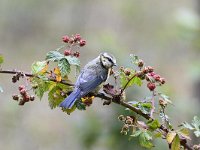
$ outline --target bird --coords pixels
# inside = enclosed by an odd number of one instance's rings
[[[65,109],[71,109],[75,103],[76,101],[80,99],[86,95],[91,92],[96,93],[101,89],[101,85],[108,79],[110,72],[110,71],[112,67],[117,65],[116,60],[116,58],[112,55],[106,52],[102,52],[104,53],[100,53],[99,56],[94,59],[86,64],[79,75],[75,84],[73,92],[66,98],[61,102],[59,106]]]

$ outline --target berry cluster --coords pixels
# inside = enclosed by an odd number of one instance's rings
[[[145,79],[148,81],[147,86],[148,87],[150,91],[154,91],[155,87],[156,89],[156,83],[159,83],[157,85],[160,85],[165,84],[165,79],[160,76],[160,75],[155,73],[155,72],[152,71],[152,72],[146,74]]]
[[[132,116],[126,116],[126,117],[123,115],[121,115],[117,118],[124,123],[124,124],[120,133],[124,135],[127,135],[128,132],[131,126],[132,128],[134,125],[134,118],[130,117]]]
[[[86,44],[86,40],[82,39],[83,38],[79,35],[81,34],[77,34],[73,35],[70,37],[66,35],[62,37],[62,40],[63,42],[68,44],[67,48],[68,47],[65,51],[64,49],[64,55],[66,56],[70,56],[68,55],[74,56],[78,58],[80,55],[81,54],[77,51],[73,52],[72,49],[72,48],[77,47],[79,48],[85,46]]]
[[[82,47],[86,45],[86,40],[82,39],[83,38],[79,35],[81,34],[77,34],[73,35],[70,37],[66,35],[62,37],[63,42],[70,44],[77,44],[81,47]]]
[[[34,101],[35,98],[32,94],[31,96],[28,94],[26,89],[24,85],[20,85],[18,88],[20,93],[20,95],[15,94],[12,96],[14,101],[15,99],[16,101],[20,100],[19,103],[19,105],[23,105],[27,102],[32,101]]]
[[[72,50],[68,49],[64,51],[64,55],[67,56],[72,55],[70,56],[74,56],[78,58],[80,56],[80,52],[76,51],[77,52],[72,52]]]

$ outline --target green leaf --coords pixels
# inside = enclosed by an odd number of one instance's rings
[[[157,120],[152,120],[147,123],[147,125],[148,125],[150,129],[155,130],[160,127],[160,124],[158,120],[156,119]]]
[[[136,65],[137,65],[139,61],[139,57],[135,55],[131,54],[130,53],[131,62]]]
[[[144,113],[146,114],[150,114],[151,108],[152,108],[152,104],[149,102],[139,102],[133,105],[133,106],[137,107],[139,109]]]
[[[60,83],[54,83],[56,82],[52,83],[49,86],[49,91],[48,95],[49,105],[51,109],[53,109],[57,107],[64,99],[66,97],[62,96],[61,92],[62,92],[66,93],[72,90],[72,88],[68,86],[64,85]]]
[[[191,138],[189,136],[189,130],[186,128],[180,128],[182,129],[178,130],[178,134],[186,139],[191,140]]]
[[[34,74],[38,74],[39,73],[46,67],[47,63],[46,61],[38,61],[33,63],[31,69],[32,67],[32,73]]]
[[[2,56],[0,53],[0,66],[4,61],[3,54]]]
[[[129,136],[134,137],[140,136],[139,135],[143,132],[141,130],[138,130],[136,131],[132,134]]]
[[[142,84],[142,80],[138,77],[137,76],[130,80],[129,78],[131,77],[127,77],[124,72],[121,72],[120,75],[120,83],[122,88],[124,88],[127,83],[128,82],[129,82],[127,86],[128,87],[135,85],[141,86]],[[134,72],[133,70],[131,71],[133,74],[131,75],[134,75]]]
[[[65,58],[65,56],[59,52],[57,51],[51,51],[46,54],[46,59],[47,61],[51,61],[56,62],[64,58]]]
[[[0,92],[3,92],[3,89],[0,85]]]
[[[200,130],[200,119],[196,116],[194,116],[194,118],[192,122],[192,124],[195,128],[196,130]]]
[[[65,56],[65,57],[69,63],[71,65],[80,66],[80,62],[78,58],[73,56]]]
[[[166,138],[167,141],[170,145],[174,139],[176,135],[176,132],[172,131],[170,133],[169,131],[166,137]]]
[[[196,129],[192,127],[189,123],[185,122],[181,124],[186,128],[191,129],[189,130],[193,130]]]
[[[86,105],[85,104],[80,101],[82,100],[77,100],[75,103],[75,104],[77,108],[77,109],[82,110],[86,110]]]
[[[195,137],[200,137],[200,131],[198,130],[196,131],[194,131],[194,134],[197,136]]]
[[[148,148],[152,148],[154,146],[151,141],[152,139],[152,137],[151,132],[147,131],[142,132],[139,136],[139,142],[142,147]]]
[[[46,81],[42,79],[35,77],[34,77],[30,79],[32,86],[37,87],[35,88],[34,89],[35,94],[41,99],[39,100],[41,100],[45,92],[49,90],[49,86],[52,81]]]
[[[174,150],[180,150],[180,139],[177,133],[176,135],[172,142],[171,149]]]
[[[68,59],[63,58],[65,59],[61,59],[58,63],[58,66],[60,70],[61,74],[62,78],[63,77],[69,74],[70,72],[70,65],[67,60]]]

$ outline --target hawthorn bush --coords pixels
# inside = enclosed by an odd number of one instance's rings
[[[165,140],[168,144],[170,149],[174,150],[185,149],[191,150],[192,149],[200,149],[200,145],[189,145],[187,140],[191,140],[189,133],[189,130],[193,130],[196,137],[200,137],[200,120],[196,115],[190,124],[184,121],[180,126],[175,127],[171,124],[166,110],[168,105],[172,104],[172,102],[168,96],[157,91],[157,87],[164,85],[166,81],[162,76],[155,72],[153,67],[146,65],[143,60],[136,56],[130,53],[130,60],[132,67],[128,68],[124,66],[120,67],[117,71],[112,69],[110,75],[115,81],[114,85],[110,83],[106,83],[103,87],[104,93],[97,93],[99,94],[90,93],[76,102],[74,106],[70,109],[65,109],[61,108],[63,112],[69,114],[76,110],[86,110],[86,108],[91,106],[94,98],[98,97],[104,100],[103,105],[108,105],[114,103],[122,106],[128,111],[128,115],[119,114],[118,118],[122,123],[122,127],[120,133],[129,137],[130,139],[135,138],[139,138],[139,143],[142,147],[149,148],[154,148],[153,139],[159,138]],[[13,70],[5,70],[2,66],[4,61],[2,53],[0,56],[0,73],[13,74],[12,80],[13,84],[22,79],[24,80],[24,85],[19,85],[18,90],[18,94],[13,94],[12,98],[20,105],[24,105],[28,102],[31,102],[35,100],[35,96],[41,100],[45,92],[48,93],[48,97],[49,105],[51,109],[58,107],[61,102],[73,91],[73,84],[68,77],[72,67],[76,68],[76,76],[80,71],[80,48],[86,45],[86,41],[78,34],[70,36],[65,35],[62,38],[64,45],[55,50],[47,52],[45,59],[41,61],[35,61],[31,67],[31,73],[27,73],[23,71]],[[130,87],[134,90],[134,86],[140,86],[145,83],[151,94],[147,96],[139,101],[130,101],[126,99],[126,89]],[[34,95],[29,94],[30,90],[34,91]],[[3,92],[2,84],[0,87],[0,92]],[[159,113],[159,115],[155,115],[155,111]],[[145,119],[139,119],[140,116]]]

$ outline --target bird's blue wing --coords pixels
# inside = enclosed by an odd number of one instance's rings
[[[84,77],[83,72],[79,77],[76,84],[78,88],[82,91],[82,95],[85,95],[92,91],[103,82],[107,79],[106,78],[102,76],[96,75]]]

